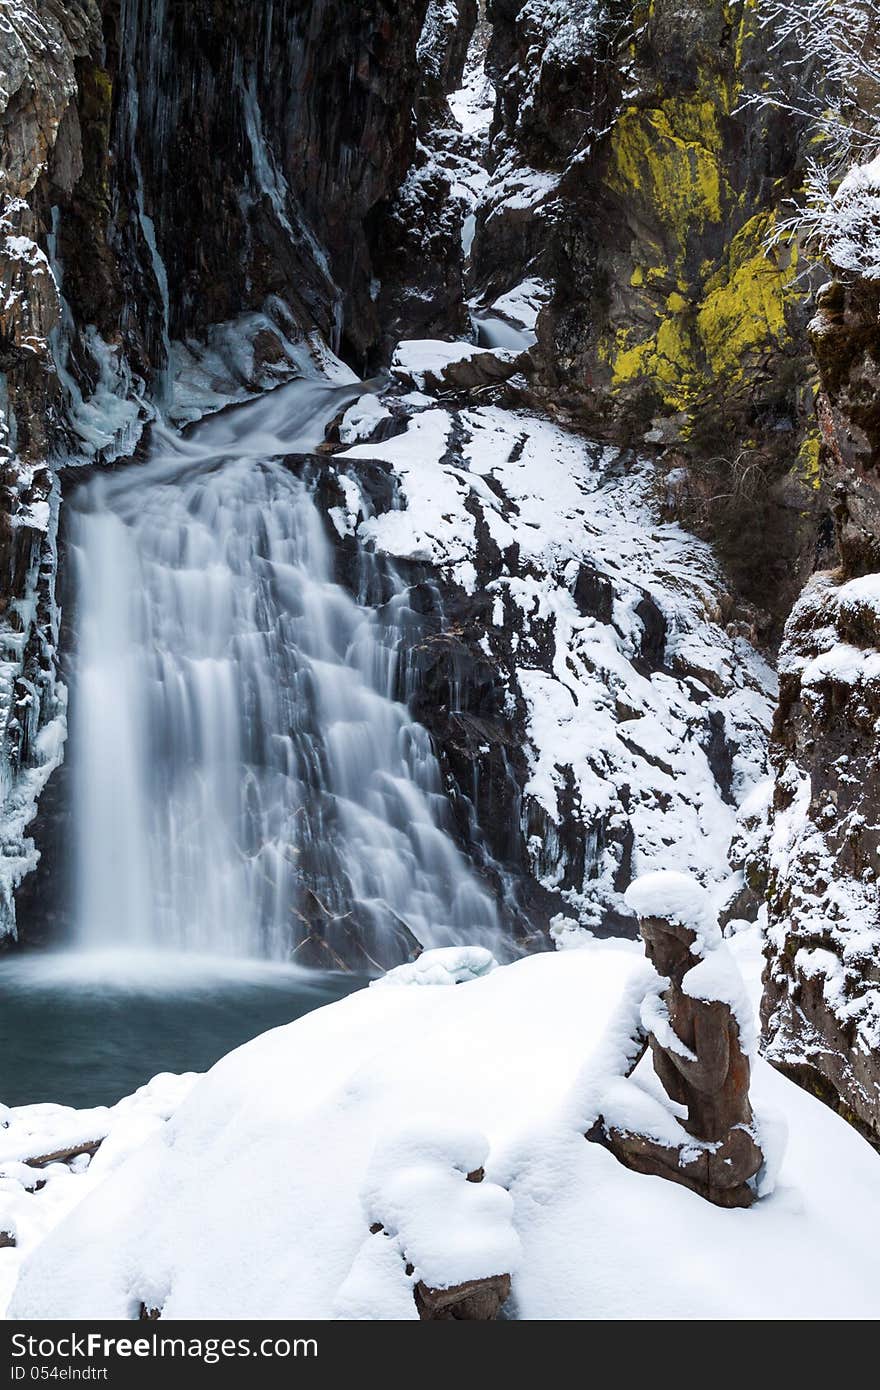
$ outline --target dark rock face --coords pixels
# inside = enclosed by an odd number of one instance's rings
[[[369,295],[371,272],[365,222],[368,212],[395,189],[409,166],[414,146],[412,110],[417,84],[415,53],[427,0],[372,0],[352,10],[330,0],[244,6],[213,0],[193,4],[104,1],[107,66],[83,75],[80,103],[91,113],[104,101],[100,133],[109,137],[111,214],[107,228],[119,290],[128,311],[123,329],[153,365],[163,366],[163,337],[203,336],[208,328],[279,296],[296,320],[360,356],[376,335],[375,309]],[[87,276],[80,275],[75,296],[85,321],[101,323]],[[152,312],[145,320],[140,306],[147,286]]]
[[[880,789],[876,760],[876,726],[880,711],[880,583],[875,575],[847,582],[819,575],[800,598],[788,623],[781,658],[781,692],[771,751],[776,777],[769,846],[759,856],[766,884],[770,924],[762,1015],[770,1060],[828,1101],[880,1143],[880,988],[877,967],[880,921],[876,883],[880,837],[876,828]]]
[[[751,3],[693,5],[680,0],[574,7],[566,20],[551,3],[523,5],[495,0],[490,66],[499,90],[493,149],[497,165],[480,224],[474,258],[477,288],[487,299],[529,274],[550,280],[554,296],[540,318],[532,388],[543,406],[602,435],[659,449],[670,471],[683,470],[669,498],[675,514],[716,541],[740,596],[764,611],[758,622],[765,634],[777,631],[811,566],[817,514],[817,436],[810,426],[810,365],[804,346],[805,312],[797,248],[785,238],[773,243],[779,207],[800,179],[805,134],[795,121],[747,102],[782,57],[770,55]]]
[[[36,853],[26,831],[38,796],[60,758],[64,734],[64,692],[57,687],[54,654],[58,625],[54,591],[58,486],[49,462],[60,431],[64,394],[53,365],[52,342],[62,323],[62,306],[45,252],[51,188],[70,192],[83,173],[82,136],[75,105],[78,67],[100,42],[100,14],[93,0],[49,1],[5,17],[0,34],[0,429],[0,780],[5,810],[0,826],[0,939],[15,929],[14,889],[35,863]]]
[[[817,406],[822,438],[822,472],[831,493],[837,544],[846,575],[859,575],[880,569],[880,489],[877,472],[880,455],[880,288],[875,281],[841,275],[830,282],[819,295],[817,312],[810,324],[810,338],[822,381]]]
[[[880,292],[875,282],[839,270],[819,294],[817,311],[808,328],[821,382],[816,405],[821,434],[820,466],[833,506],[821,559],[840,557],[839,568],[813,578],[790,615],[780,656],[781,687],[771,752],[776,781],[767,842],[761,843],[749,866],[758,886],[766,890],[770,922],[762,1013],[768,1056],[776,1065],[850,1119],[876,1144],[880,1142],[880,997],[877,963],[880,946],[880,909],[877,898],[879,785],[876,761],[876,731],[880,708],[880,495],[877,472],[880,455]]]
[[[446,97],[461,85],[468,49],[480,15],[477,0],[431,0],[418,44],[417,139],[410,169],[394,196],[376,208],[369,222],[375,270],[375,300],[382,331],[372,358],[383,366],[397,341],[404,337],[418,338],[467,336],[470,327],[465,303],[463,229],[467,210],[465,200],[453,192],[455,182],[473,158],[473,151],[451,115]]]

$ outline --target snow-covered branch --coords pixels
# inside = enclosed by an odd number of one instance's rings
[[[779,80],[756,99],[763,104],[807,120],[813,153],[808,161],[803,200],[786,229],[797,229],[838,268],[872,278],[880,277],[880,0],[760,0],[760,18],[767,31],[770,51],[782,58]]]

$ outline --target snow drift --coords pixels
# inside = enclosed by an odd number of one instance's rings
[[[508,1259],[515,1267],[507,1315],[522,1319],[859,1317],[876,1313],[880,1203],[877,1155],[848,1125],[759,1060],[752,1093],[766,1133],[790,1133],[775,1192],[748,1211],[722,1211],[668,1182],[631,1173],[581,1135],[576,1106],[582,1070],[600,1052],[621,997],[644,984],[644,959],[634,943],[589,941],[582,950],[531,957],[452,987],[372,988],[259,1038],[223,1059],[189,1094],[174,1116],[27,1256],[11,1307],[12,1318],[136,1318],[142,1303],[168,1318],[415,1318],[412,1283],[394,1241],[368,1235],[378,1190],[388,1210],[389,1151],[419,1170],[438,1200],[403,1214],[417,1225],[418,1260],[444,1254],[451,1282],[461,1246],[449,1250],[466,1163],[483,1162],[488,1202],[475,1219],[468,1257],[479,1267]],[[753,987],[759,974],[756,932],[747,930],[730,942]],[[649,1097],[654,1078],[643,1062],[635,1075]]]

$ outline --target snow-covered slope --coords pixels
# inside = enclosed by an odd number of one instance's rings
[[[415,1318],[411,1286],[423,1268],[408,1276],[393,1239],[368,1233],[379,1200],[389,1202],[392,1159],[419,1168],[396,1202],[426,1189],[445,1195],[427,1228],[428,1248],[465,1259],[451,1229],[461,1208],[465,1166],[486,1151],[486,1185],[474,1228],[488,1241],[484,1260],[503,1257],[515,1265],[509,1315],[524,1319],[854,1317],[875,1315],[880,1263],[880,1158],[838,1117],[759,1061],[752,1084],[758,1118],[780,1154],[780,1118],[789,1130],[775,1191],[748,1211],[721,1211],[684,1189],[622,1169],[607,1151],[582,1139],[576,1120],[579,1076],[598,1046],[624,989],[646,965],[635,944],[594,942],[579,951],[532,957],[451,987],[372,988],[262,1037],[226,1057],[195,1088],[167,1123],[29,1254],[11,1308],[12,1318],[137,1318],[141,1303],[168,1318]],[[731,941],[754,992],[759,965],[754,931]],[[425,1249],[425,1224],[409,1227]]]
[[[633,920],[622,895],[633,875],[659,868],[680,868],[719,888],[729,878],[728,851],[739,805],[763,774],[775,679],[765,662],[727,621],[732,606],[710,547],[662,518],[659,482],[651,462],[588,440],[518,406],[517,377],[505,385],[492,375],[515,372],[517,353],[481,351],[466,343],[418,341],[400,343],[394,358],[395,387],[354,403],[342,422],[340,437],[347,446],[331,459],[345,504],[331,513],[338,530],[392,564],[428,572],[441,594],[440,630],[456,644],[456,680],[425,694],[433,670],[418,671],[417,708],[454,773],[463,722],[472,721],[459,791],[474,800],[480,828],[491,841],[493,820],[503,820],[507,846],[519,834],[520,850],[509,853],[573,924],[591,928]],[[377,464],[392,474],[395,505],[382,509],[364,501],[362,481]]]

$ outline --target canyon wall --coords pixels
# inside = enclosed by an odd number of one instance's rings
[[[878,1131],[876,734],[878,519],[877,282],[840,270],[825,290],[804,249],[780,224],[804,174],[808,125],[760,102],[767,78],[785,84],[785,52],[770,50],[753,1],[490,0],[484,16],[472,0],[309,0],[243,6],[223,0],[3,0],[0,30],[0,793],[0,934],[15,927],[14,891],[37,860],[28,823],[65,744],[65,691],[57,675],[59,466],[105,463],[130,455],[159,409],[178,424],[290,377],[304,345],[319,359],[329,346],[360,371],[384,368],[397,338],[468,335],[470,309],[486,313],[525,282],[538,313],[535,343],[509,387],[481,400],[537,407],[563,425],[622,449],[621,478],[636,452],[656,462],[663,513],[714,542],[728,580],[707,615],[733,644],[745,633],[773,649],[798,595],[816,570],[786,626],[773,751],[776,788],[763,839],[741,855],[752,890],[749,911],[766,892],[771,917],[764,1023],[772,1058],[874,1133]],[[579,881],[600,850],[622,885],[632,851],[624,802],[600,825],[563,797],[564,844],[552,864],[554,829],[534,806],[511,850],[504,807],[524,791],[526,710],[508,701],[519,642],[532,646],[535,671],[556,660],[541,627],[511,610],[504,642],[487,652],[490,606],[435,576],[442,600],[427,613],[416,711],[433,733],[466,840],[475,827],[497,855],[518,858],[539,884],[565,861]],[[461,82],[469,38],[479,21],[496,95],[486,162],[445,99]],[[620,587],[586,565],[571,582],[581,615],[612,631]],[[646,593],[637,663],[664,677],[669,634]],[[723,783],[737,754],[736,731],[711,723],[709,706],[697,722]],[[483,583],[496,582],[501,562],[482,532],[476,554]],[[474,379],[452,390],[455,417],[492,384]],[[672,674],[699,691],[713,675],[682,658]],[[467,686],[454,719],[446,695]],[[470,447],[455,434],[450,459]]]
[[[488,64],[500,91],[494,130],[494,186],[484,204],[473,269],[480,292],[490,298],[524,267],[552,285],[551,301],[540,318],[532,386],[542,406],[592,432],[658,454],[667,477],[670,512],[713,540],[759,639],[773,640],[813,563],[824,506],[818,468],[819,439],[812,413],[813,371],[804,333],[810,313],[808,265],[791,234],[779,232],[784,208],[802,178],[808,133],[803,122],[755,100],[770,82],[785,83],[785,51],[771,51],[752,0],[705,4],[676,0],[639,4],[493,0],[494,29]]]
[[[880,1142],[880,914],[877,889],[880,848],[880,785],[877,768],[877,734],[880,723],[880,443],[880,337],[877,282],[833,266],[833,277],[823,290],[809,332],[822,378],[817,410],[822,433],[821,468],[832,502],[839,564],[811,579],[789,618],[780,657],[780,698],[771,750],[775,779],[768,838],[755,856],[755,875],[766,887],[769,923],[763,1016],[769,1056],[778,1066],[845,1114],[876,1143]]]

